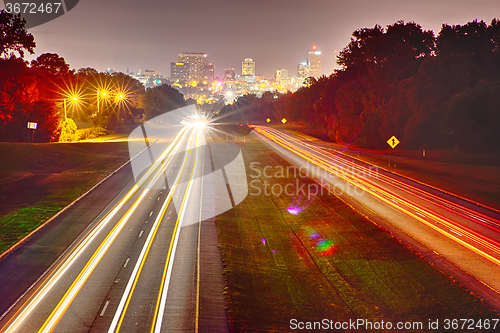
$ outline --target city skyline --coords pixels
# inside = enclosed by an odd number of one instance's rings
[[[289,71],[287,68],[277,69],[271,77],[266,77],[257,71],[255,61],[251,58],[245,58],[241,63],[241,69],[238,73],[235,68],[225,68],[221,76],[214,75],[216,65],[209,61],[209,54],[201,52],[183,52],[178,54],[178,60],[171,62],[170,73],[159,73],[161,77],[173,80],[192,80],[215,79],[225,80],[228,75],[232,76],[232,80],[236,79],[236,76],[257,76],[264,77],[269,80],[275,78],[278,72],[285,71],[287,77],[303,77],[312,76],[318,79],[321,75],[321,59],[322,53],[315,45],[309,52],[306,61],[301,62]],[[149,67],[149,69],[137,69],[138,73],[157,71]],[[127,68],[126,74],[135,72]],[[108,68],[107,72],[118,70]]]
[[[304,52],[316,45],[322,52],[322,74],[329,75],[336,67],[336,56],[349,42],[353,31],[378,24],[383,27],[399,20],[414,21],[426,29],[438,33],[442,24],[464,24],[474,19],[483,20],[488,23],[500,9],[500,3],[493,0],[476,1],[472,8],[469,1],[421,1],[417,3],[386,0],[375,3],[368,1],[359,2],[314,0],[309,8],[304,8],[304,3],[296,0],[267,2],[255,1],[247,9],[245,3],[222,1],[214,4],[192,0],[179,3],[152,1],[142,3],[125,0],[119,2],[88,0],[78,4],[72,11],[52,21],[31,29],[37,43],[34,56],[25,57],[30,60],[43,53],[56,53],[64,57],[72,68],[93,67],[100,71],[111,68],[124,72],[128,69],[135,71],[153,68],[165,75],[169,75],[170,65],[181,51],[207,52],[216,68],[215,76],[222,77],[225,68],[240,68],[242,60],[250,56],[256,63],[258,73],[270,77],[279,69],[286,68],[292,73],[305,58]],[[241,25],[242,7],[251,25]],[[192,21],[186,23],[184,14],[189,12]],[[304,12],[315,16],[312,21],[304,17]]]

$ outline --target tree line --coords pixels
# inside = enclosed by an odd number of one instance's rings
[[[42,54],[30,62],[24,60],[25,53],[34,54],[35,43],[33,35],[25,29],[25,21],[18,15],[12,15],[3,10],[0,13],[0,141],[28,141],[27,122],[36,122],[37,126],[35,138],[37,142],[72,141],[82,138],[88,138],[94,135],[117,130],[185,105],[183,95],[170,86],[160,86],[145,90],[140,82],[122,73],[103,73],[89,67],[73,71],[62,56],[54,53]],[[93,128],[78,132],[74,121],[89,122],[93,124]]]
[[[241,119],[241,115],[259,122],[271,116],[275,123],[284,117],[289,121],[302,123],[311,128],[320,129],[334,142],[375,149],[387,149],[387,140],[393,135],[400,139],[402,147],[406,149],[437,148],[451,148],[461,150],[499,150],[500,143],[500,20],[494,18],[490,24],[475,20],[463,25],[443,25],[437,36],[431,31],[426,31],[417,23],[400,21],[384,28],[378,26],[356,30],[352,35],[351,41],[339,54],[337,61],[341,68],[328,77],[323,76],[317,80],[312,79],[310,85],[295,92],[277,96],[267,93],[258,99],[245,96],[233,106],[226,107],[221,114]],[[237,112],[244,109],[245,113]]]

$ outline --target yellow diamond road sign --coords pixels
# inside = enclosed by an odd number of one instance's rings
[[[393,136],[386,142],[392,147],[390,148],[395,148],[399,143],[400,141],[394,136]]]
[[[283,124],[287,122],[286,118],[284,118],[281,120]]]
[[[268,118],[265,120],[269,123],[271,121],[270,118]]]

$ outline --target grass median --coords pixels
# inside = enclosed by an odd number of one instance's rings
[[[126,142],[114,143],[29,144],[21,143],[0,143],[0,186],[1,190],[0,197],[0,253],[2,253],[44,222],[112,172],[121,165],[128,160],[128,147]]]
[[[279,170],[278,166],[290,165],[255,139],[249,139],[242,147],[250,186],[247,198],[235,208],[217,217],[217,224],[224,261],[225,291],[231,332],[246,332],[290,331],[290,319],[301,321],[320,321],[326,318],[336,321],[363,319],[374,321],[409,321],[426,323],[430,320],[450,318],[498,318],[499,314],[487,306],[477,297],[440,272],[414,252],[333,195],[303,196],[276,195],[288,185],[289,193],[298,186],[312,184],[312,180],[295,176],[263,178],[263,168],[268,165],[273,170]],[[264,194],[264,180],[268,185],[268,195]],[[258,166],[251,167],[251,162],[260,162]]]

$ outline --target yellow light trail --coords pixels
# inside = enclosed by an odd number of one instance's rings
[[[493,227],[500,226],[500,221],[475,211],[466,207],[460,206],[450,201],[431,193],[410,185],[399,180],[382,174],[377,174],[378,180],[401,191],[415,196],[424,201],[430,202],[445,210],[459,215],[467,219],[471,217],[475,219],[475,222],[480,224],[492,230],[497,231],[498,229]],[[318,150],[316,146],[302,142],[288,135],[269,129],[272,133],[273,131],[277,137],[281,137],[298,143],[299,144],[310,147],[316,151],[317,153],[325,158],[332,158],[341,165],[358,171],[358,173],[366,173],[366,167],[362,167],[357,164],[335,155],[325,152],[322,149]],[[432,198],[436,201],[431,201],[423,196],[427,196]],[[455,223],[455,222],[448,219],[451,223]],[[368,175],[372,172],[369,170]]]
[[[72,252],[62,259],[49,278],[34,291],[25,303],[26,305],[16,312],[6,324],[2,328],[2,332],[17,332],[33,311],[52,289],[67,271],[75,262],[89,245],[111,220],[130,198],[160,165],[167,154],[173,149],[174,145],[178,142],[177,147],[186,133],[188,128],[185,128],[180,131],[166,150],[156,162],[127,194],[114,207],[81,241]],[[161,174],[161,170],[154,177],[156,180]],[[47,320],[42,328],[48,326]],[[116,229],[116,225],[112,232]],[[55,313],[53,312],[51,318]]]
[[[91,259],[90,259],[56,307],[40,329],[38,333],[45,333],[50,332],[55,328],[67,309],[81,289],[100,261],[112,244],[131,216],[162,174],[162,172],[171,160],[172,156],[174,156],[187,132],[184,129],[182,136],[173,152],[169,155],[167,160],[162,168],[160,168],[141,195],[134,203],[124,216],[119,221],[94,253]],[[162,156],[163,158],[172,149],[168,149]],[[155,165],[156,166],[160,165],[162,158],[160,158]],[[136,184],[131,191],[135,192],[138,188]],[[143,177],[144,180],[148,178]],[[172,144],[168,147],[171,148]],[[129,196],[127,196],[128,201]]]
[[[182,222],[186,209],[186,204],[189,198],[193,182],[192,180],[197,166],[198,141],[202,128],[198,128],[198,134],[196,141],[194,156],[194,163],[188,183],[188,188],[184,195],[180,210],[180,214],[178,216],[170,244],[162,278],[162,281],[156,305],[155,312],[150,333],[160,333],[165,309],[168,290],[171,275],[173,267],[173,258],[175,258],[175,254],[180,231],[180,225]]]
[[[142,250],[136,265],[135,266],[124,293],[119,304],[116,312],[109,329],[108,332],[119,332],[135,289],[137,283],[148,255],[156,234],[158,230],[168,206],[179,183],[185,168],[186,163],[189,155],[189,148],[194,135],[196,133],[194,130],[189,140],[188,146],[182,167],[166,199],[163,204],[159,214],[145,243]]]
[[[420,189],[403,182],[395,178],[392,178],[383,174],[376,174],[380,181],[395,187],[404,192],[413,194],[424,200],[428,201],[430,200],[411,192],[417,192],[430,197],[441,202],[442,203],[433,202],[433,203],[446,210],[456,213],[465,218],[471,217],[469,213],[482,218],[480,219],[476,218],[477,222],[487,227],[496,231],[496,228],[492,228],[492,224],[497,226],[500,225],[500,221],[463,206],[460,206],[451,201],[447,200],[432,193]],[[344,158],[341,158],[331,153],[327,152],[322,149],[318,151],[318,147],[298,140],[290,136],[271,129],[267,129],[279,136],[298,143],[299,144],[310,147],[322,156],[335,159],[339,163],[357,170],[363,173],[366,173],[365,168]],[[492,222],[491,224],[481,219],[486,219]],[[451,205],[454,210],[449,210]],[[341,151],[337,153],[344,155]],[[409,191],[407,188],[411,189],[413,191]],[[474,204],[480,205],[478,202]]]
[[[353,185],[361,188],[360,184],[364,185],[362,189],[384,202],[402,212],[429,226],[433,229],[448,237],[494,263],[500,266],[500,260],[471,244],[459,238],[445,230],[429,222],[421,217],[402,207],[396,204],[390,200],[370,189],[370,186],[375,187],[386,196],[393,199],[398,199],[403,205],[416,211],[427,214],[429,217],[453,230],[458,231],[464,235],[464,237],[480,244],[484,247],[497,254],[500,254],[500,248],[493,240],[480,237],[474,232],[468,228],[451,223],[450,220],[403,198],[395,195],[375,184],[369,184],[361,178],[352,175],[348,175],[327,162],[321,160],[301,149],[297,147],[294,147],[284,140],[270,133],[265,129],[256,126],[256,131],[282,146],[321,168],[328,171],[335,170],[336,175]]]

